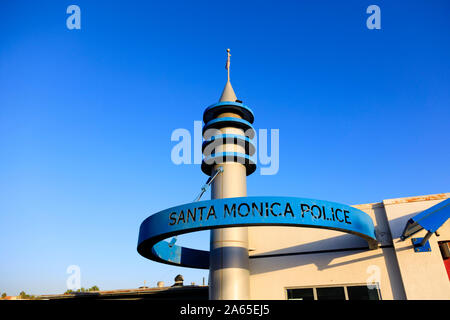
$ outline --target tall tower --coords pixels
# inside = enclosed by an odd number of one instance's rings
[[[218,103],[211,105],[204,111],[203,118],[204,123],[203,132],[205,140],[202,147],[203,153],[205,157],[202,163],[202,171],[209,176],[215,175],[218,170],[222,169],[221,173],[216,176],[211,186],[211,199],[242,197],[247,196],[246,183],[246,176],[252,174],[256,168],[256,163],[250,158],[256,152],[251,140],[254,136],[255,132],[252,126],[254,119],[253,112],[237,98],[230,82],[230,52],[228,48],[226,69],[228,70],[228,79]],[[245,226],[212,230],[210,240],[210,280],[209,299],[214,300],[238,300],[250,298],[249,288],[248,230]]]

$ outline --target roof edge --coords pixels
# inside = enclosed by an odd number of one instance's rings
[[[364,204],[356,204],[351,206],[359,209],[363,209],[384,207],[388,205],[391,205],[405,203],[410,203],[423,201],[444,200],[450,198],[450,193],[439,193],[435,194],[416,196],[398,198],[386,199],[381,202],[370,203]]]

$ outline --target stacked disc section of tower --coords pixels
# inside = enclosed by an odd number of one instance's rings
[[[240,102],[230,102],[227,101],[214,104],[210,106],[204,111],[203,118],[204,123],[203,132],[204,141],[202,146],[202,150],[204,157],[201,168],[204,173],[210,176],[213,172],[214,166],[227,162],[236,162],[245,166],[247,176],[253,173],[256,169],[256,164],[252,157],[255,153],[255,147],[252,142],[255,135],[255,131],[252,125],[254,121],[254,115],[251,109]]]

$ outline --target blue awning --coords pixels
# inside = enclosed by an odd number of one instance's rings
[[[427,230],[429,234],[436,232],[438,228],[442,226],[450,217],[450,198],[449,198],[426,210],[420,213],[408,221],[402,234],[401,241],[406,239],[417,232],[423,229]]]

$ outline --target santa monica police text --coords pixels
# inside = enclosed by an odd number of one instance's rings
[[[273,221],[275,217],[285,219],[302,219],[316,221],[320,220],[333,221],[349,225],[352,224],[350,217],[350,211],[343,208],[316,204],[281,202],[269,202],[265,201],[257,202],[243,202],[227,203],[219,206],[215,205],[203,206],[199,202],[199,206],[184,207],[170,213],[169,216],[169,225],[171,226],[188,223],[195,222],[207,221],[211,219],[236,219],[255,217],[270,217]]]

